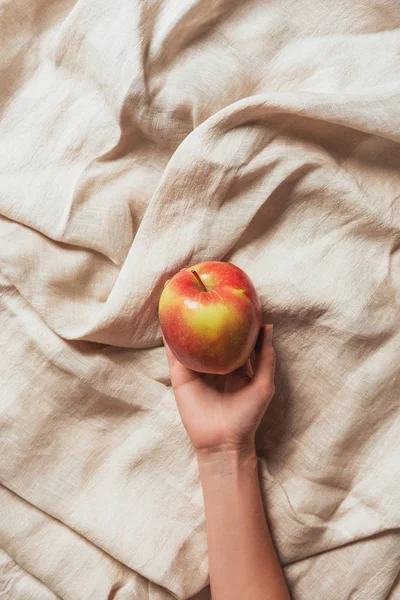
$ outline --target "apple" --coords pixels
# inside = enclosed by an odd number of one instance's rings
[[[163,334],[174,355],[185,366],[195,371],[216,374],[227,374],[242,366],[249,357],[256,343],[262,319],[262,313],[260,301],[252,282],[243,270],[229,262],[202,262],[181,270],[166,283],[159,301],[159,318]]]

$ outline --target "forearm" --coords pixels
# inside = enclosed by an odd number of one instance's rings
[[[264,512],[260,491],[255,453],[251,451],[240,452],[229,450],[221,453],[200,455],[198,461],[204,497],[206,514],[211,588],[213,600],[288,600],[289,596],[280,565],[272,542]]]

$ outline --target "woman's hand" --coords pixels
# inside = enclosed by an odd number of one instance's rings
[[[201,375],[182,366],[167,347],[172,383],[181,417],[196,450],[204,499],[207,528],[209,565],[212,597],[216,600],[290,600],[282,570],[278,561],[265,516],[259,483],[254,440],[256,430],[274,393],[275,354],[272,345],[272,325],[261,327],[256,349],[254,375],[249,362],[239,370],[227,376]]]
[[[192,441],[197,453],[212,453],[224,450],[247,450],[254,451],[254,436],[269,403],[274,394],[275,353],[272,344],[272,325],[263,325],[255,348],[256,356],[254,374],[249,361],[240,369],[226,376],[214,375],[203,375],[186,368],[177,360],[165,342],[170,369],[171,381],[179,411],[184,425]]]

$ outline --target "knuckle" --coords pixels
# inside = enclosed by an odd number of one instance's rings
[[[264,380],[264,378],[259,381],[258,388],[260,394],[265,397],[271,397],[274,395],[275,391],[275,387],[274,382],[266,378]]]

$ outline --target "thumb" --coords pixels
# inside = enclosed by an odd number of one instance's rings
[[[276,361],[276,355],[272,343],[273,325],[263,325],[260,330],[259,338],[258,338],[256,346],[256,359],[253,379],[251,383],[252,387],[262,395],[271,399],[275,392],[274,380]]]
[[[238,391],[247,386],[252,379],[253,373],[251,364],[249,359],[245,364],[233,372],[226,378],[225,391],[229,392],[234,391]]]

